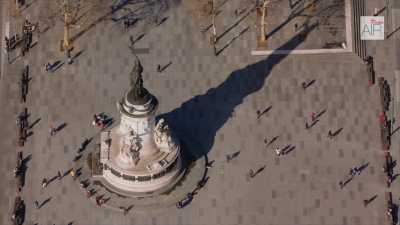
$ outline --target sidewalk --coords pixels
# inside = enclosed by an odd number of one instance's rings
[[[400,35],[399,31],[393,33],[400,25],[400,2],[393,0],[369,0],[367,3],[367,15],[371,15],[385,7],[386,4],[389,3],[389,7],[382,11],[379,15],[385,17],[385,34],[391,36],[383,41],[367,41],[367,55],[370,55],[374,57],[374,63],[376,74],[376,80],[377,82],[379,77],[384,77],[388,82],[390,86],[391,98],[390,106],[387,113],[388,119],[393,121],[391,128],[393,133],[400,125],[400,110],[399,106],[400,102],[400,66],[399,62],[400,58]],[[390,152],[393,158],[398,161],[400,160],[400,131],[396,131],[391,138],[391,142]],[[392,192],[394,201],[394,203],[398,203],[397,199],[400,197],[400,192],[399,188],[400,180],[398,177],[387,190]],[[394,174],[399,173],[399,164],[394,169]],[[384,159],[383,156],[381,160],[383,166]]]

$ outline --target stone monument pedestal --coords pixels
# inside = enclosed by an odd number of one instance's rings
[[[127,192],[135,193],[139,196],[150,195],[155,192],[169,186],[180,178],[184,171],[182,167],[182,159],[180,151],[180,142],[162,118],[155,126],[155,115],[158,104],[158,100],[143,87],[141,75],[142,69],[138,59],[132,72],[131,89],[127,92],[122,100],[117,104],[121,117],[120,124],[109,131],[102,132],[100,139],[100,161],[102,168],[102,177],[109,184],[120,190]]]

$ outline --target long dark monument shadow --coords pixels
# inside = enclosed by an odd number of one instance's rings
[[[156,119],[164,118],[181,139],[184,153],[190,152],[190,160],[194,161],[207,154],[211,149],[214,143],[214,139],[218,131],[228,120],[237,106],[243,103],[243,101],[247,96],[260,90],[265,84],[265,80],[270,74],[273,67],[280,63],[287,55],[278,54],[274,54],[269,56],[265,59],[241,69],[232,72],[226,80],[218,86],[210,89],[204,94],[195,96],[182,104],[179,108],[167,113],[159,115]],[[317,25],[315,24],[303,30],[303,34],[299,34],[295,36],[277,50],[288,49],[293,50],[304,40],[308,33],[315,29]]]

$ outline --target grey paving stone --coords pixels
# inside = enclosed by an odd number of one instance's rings
[[[355,57],[347,55],[305,57],[299,56],[288,56],[272,67],[265,82],[255,91],[251,91],[236,102],[234,94],[259,84],[248,80],[216,93],[205,103],[203,99],[212,89],[221,90],[220,86],[228,86],[233,72],[241,75],[234,78],[247,77],[257,73],[251,66],[267,57],[259,58],[249,56],[249,51],[255,46],[253,30],[237,40],[218,57],[213,57],[205,40],[198,32],[198,25],[206,24],[206,20],[196,20],[185,5],[173,9],[166,24],[148,32],[138,45],[151,48],[151,53],[141,56],[145,70],[144,85],[160,99],[160,113],[167,113],[186,107],[197,116],[192,118],[186,113],[179,114],[179,120],[190,128],[183,126],[182,130],[191,136],[204,135],[202,128],[209,128],[208,123],[198,127],[196,121],[207,121],[224,120],[216,131],[206,130],[212,134],[209,155],[209,159],[215,159],[218,165],[210,170],[210,182],[189,207],[179,211],[170,207],[160,214],[131,212],[125,219],[121,213],[97,208],[87,200],[70,177],[65,177],[60,184],[56,183],[44,191],[40,189],[38,177],[53,175],[59,170],[65,171],[72,166],[73,151],[83,137],[96,134],[89,121],[92,114],[104,111],[117,117],[115,101],[121,98],[123,92],[128,86],[127,74],[130,70],[131,56],[126,46],[130,34],[139,35],[139,26],[128,33],[116,32],[117,26],[108,21],[94,28],[77,40],[76,46],[86,50],[72,66],[64,66],[54,74],[36,73],[27,105],[35,115],[48,116],[40,127],[34,128],[34,134],[27,150],[33,154],[33,161],[28,170],[27,187],[22,195],[29,201],[50,195],[55,199],[38,214],[28,207],[28,220],[46,224],[75,222],[83,225],[102,224],[168,224],[238,224],[240,214],[242,224],[342,224],[345,218],[347,224],[364,224],[371,221],[377,224],[383,224],[382,219],[374,216],[384,214],[383,207],[372,205],[367,214],[360,205],[364,197],[358,192],[383,194],[383,185],[378,179],[380,167],[372,166],[356,180],[351,181],[343,192],[338,189],[337,183],[354,163],[362,159],[375,163],[379,141],[376,120],[378,113],[377,90],[367,87],[362,65]],[[44,34],[36,49],[32,50],[29,62],[39,71],[47,60],[62,57],[56,48],[61,28],[53,28]],[[22,64],[18,61],[8,67],[1,82],[0,97],[4,105],[10,105],[10,110],[2,110],[0,118],[10,118],[22,106],[17,103],[18,86],[16,77],[10,74]],[[262,140],[275,135],[281,135],[278,145],[293,144],[297,148],[286,157],[275,158],[274,145],[264,150]],[[327,107],[327,112],[312,130],[305,132],[304,121],[310,111]],[[15,160],[15,144],[8,139],[0,144],[4,151],[14,153],[4,156],[2,169],[12,168]],[[68,130],[51,140],[47,135],[50,121],[67,121]],[[245,184],[244,173],[250,168],[265,162],[268,168],[253,182]],[[218,167],[225,162],[224,157],[234,149],[242,149],[242,156],[225,167]],[[344,132],[331,142],[324,140],[327,130],[345,126]],[[256,121],[255,110],[273,104],[272,110],[260,122]],[[9,222],[9,208],[13,198],[8,196],[8,204],[1,207],[0,220]],[[161,75],[155,73],[156,64],[172,60],[174,64]],[[300,87],[300,82],[311,77],[317,79],[316,83],[304,92]],[[222,16],[220,30],[224,30],[234,22],[234,17]],[[1,136],[6,136],[15,127],[6,121],[0,131]],[[15,184],[6,181],[5,193],[13,196]],[[225,3],[223,15],[229,15],[235,8],[232,3]],[[240,212],[230,203],[238,196],[243,198],[240,204]],[[241,28],[251,24],[250,19],[224,38],[228,40]],[[389,70],[394,64],[387,62],[376,66],[383,71]],[[260,210],[248,199],[259,200],[266,209]],[[376,54],[387,54],[390,48],[381,50],[377,43]],[[226,119],[224,107],[228,107],[234,118]],[[27,12],[40,10],[40,4],[34,5]],[[348,213],[340,208],[344,199]],[[4,171],[8,179],[12,180],[11,171]],[[190,102],[197,95],[197,105]],[[384,200],[379,198],[376,203],[383,204]],[[289,200],[292,204],[282,204]]]

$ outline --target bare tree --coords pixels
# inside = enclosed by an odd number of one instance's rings
[[[61,8],[62,20],[64,24],[64,34],[61,47],[61,50],[66,52],[71,50],[73,46],[72,47],[72,43],[70,39],[70,29],[72,25],[76,23],[77,16],[79,12],[80,8],[80,0],[73,0],[75,1],[67,0],[60,0],[62,1]]]
[[[216,0],[212,0],[212,37],[211,35],[212,41],[211,39],[214,51],[215,55],[216,53],[216,48],[217,36],[215,23],[216,11]]]
[[[261,45],[265,46],[266,44],[266,36],[265,32],[266,28],[266,22],[265,22],[267,14],[267,7],[273,3],[283,1],[281,0],[263,0],[260,8],[261,10],[260,32],[259,45]]]
[[[71,38],[71,29],[80,29],[86,26],[97,17],[100,13],[104,13],[107,6],[107,0],[53,0],[51,1],[43,1],[41,6],[42,10],[40,12],[40,23],[45,25],[48,27],[52,27],[56,25],[58,21],[62,22],[64,27],[63,38],[60,44],[60,48],[62,51],[66,50],[70,50],[73,46]]]
[[[160,18],[164,12],[166,12],[169,8],[171,3],[167,0],[122,0],[123,4],[122,3],[116,4],[112,6],[115,15],[113,16],[112,20],[116,22],[121,21],[128,21],[147,20],[157,25],[160,21]],[[117,13],[117,9],[119,12]]]

